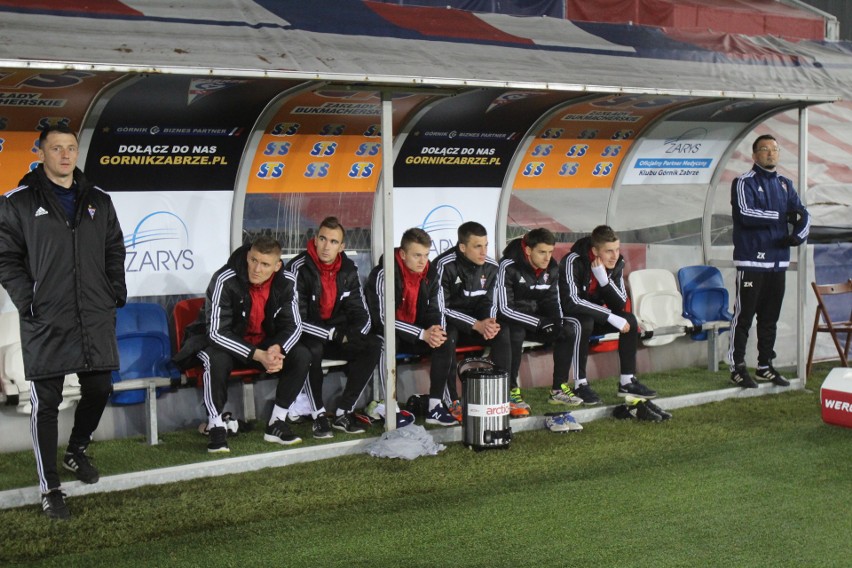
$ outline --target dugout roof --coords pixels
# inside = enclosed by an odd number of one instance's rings
[[[852,92],[852,48],[844,43],[804,42],[794,43],[771,37],[671,33],[652,27],[576,22],[554,18],[480,14],[451,9],[407,6],[356,0],[213,0],[201,3],[175,3],[152,0],[97,0],[80,7],[56,0],[26,2],[0,0],[0,68],[61,69],[267,77],[391,85],[401,87],[485,87],[567,91],[653,93],[714,97],[776,99],[818,102],[832,100]]]

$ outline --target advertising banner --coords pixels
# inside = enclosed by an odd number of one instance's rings
[[[284,102],[267,127],[252,161],[251,172],[246,191],[250,194],[257,193],[375,192],[381,171],[381,99],[376,91],[316,91],[297,94]],[[424,97],[413,95],[394,98],[394,130],[416,106],[421,103]]]
[[[524,134],[547,109],[574,95],[510,91],[496,94],[491,91],[483,90],[462,95],[437,103],[408,131],[395,162],[394,183],[396,187],[423,187],[423,181],[428,179],[433,187],[501,187],[511,161]]]
[[[430,259],[457,244],[457,228],[464,222],[475,221],[485,226],[489,233],[488,256],[495,257],[494,223],[497,216],[497,208],[501,191],[499,187],[473,188],[467,187],[417,188],[395,188],[394,197],[394,241],[397,246],[404,231],[412,227],[421,228],[429,233],[433,241]]]
[[[641,139],[622,181],[622,185],[638,185],[651,184],[658,185],[709,184],[721,156],[744,126],[738,123],[668,121],[660,124]]]
[[[514,189],[576,189],[611,188],[624,156],[642,131],[660,114],[690,100],[684,97],[658,97],[647,95],[617,95],[576,103],[558,111],[536,133],[515,178]]]
[[[251,129],[265,105],[278,93],[292,84],[287,82],[165,75],[152,75],[128,83],[126,87],[112,95],[96,120],[86,162],[86,174],[112,191],[233,191],[237,172]]]
[[[81,71],[48,71],[36,72],[23,70],[0,72],[0,191],[4,192],[17,186],[24,174],[37,165],[38,135],[47,125],[64,124],[79,132],[86,112],[96,95],[107,85],[122,76],[117,73],[92,73]]]
[[[128,295],[132,297],[180,294],[203,294],[213,273],[225,263],[230,253],[230,215],[233,196],[230,192],[208,192],[182,191],[178,192],[119,192],[111,194],[124,235],[126,251],[125,267]]]

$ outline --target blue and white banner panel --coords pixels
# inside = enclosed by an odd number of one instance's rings
[[[189,294],[203,294],[212,274],[226,262],[230,252],[229,234],[232,193],[219,191],[183,191],[179,192],[115,192],[111,194],[122,227],[127,254],[125,268],[129,297]]]
[[[660,124],[634,145],[636,149],[628,165],[621,185],[660,185],[709,184],[724,152],[742,129],[742,124],[730,123],[665,121]]]

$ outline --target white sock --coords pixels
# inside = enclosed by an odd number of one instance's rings
[[[316,420],[318,416],[319,416],[326,413],[326,409],[323,407],[316,411],[312,411],[312,420]]]
[[[273,424],[276,420],[280,420],[285,421],[288,414],[288,410],[277,405],[275,405],[273,409],[272,414],[270,418],[269,425]]]
[[[337,417],[342,416],[345,414],[345,410],[340,408],[339,407],[336,411],[336,414],[335,414]]]
[[[218,415],[208,417],[208,430],[217,427],[225,427],[225,424],[222,418],[222,414],[216,414]]]
[[[575,382],[575,388],[580,387],[578,386],[586,385],[588,384],[588,380],[585,378],[580,378],[582,379],[577,379]]]
[[[433,398],[429,397],[429,407],[430,411],[433,410],[442,403],[441,399]]]
[[[626,375],[622,374],[621,376],[620,374],[620,383],[621,385],[625,385],[631,383],[633,378],[634,378],[634,375]]]

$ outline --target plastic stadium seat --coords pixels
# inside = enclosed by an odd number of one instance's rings
[[[679,291],[673,274],[665,269],[644,269],[631,272],[628,278],[632,305],[642,333],[643,344],[647,346],[658,346],[673,342],[678,337],[685,335],[688,330],[692,329],[692,324],[682,316],[683,299]]]
[[[166,311],[159,303],[129,303],[116,311],[116,330],[120,360],[120,369],[113,372],[113,384],[126,380],[160,377],[177,380],[180,376],[179,372],[171,363],[171,343]],[[115,404],[137,404],[145,401],[145,391],[140,389],[113,393],[111,400]],[[159,388],[157,392],[158,396],[166,389]]]
[[[0,385],[8,403],[17,400],[16,411],[23,414],[29,414],[31,410],[30,393],[30,382],[25,379],[25,375],[22,355],[18,315],[16,311],[0,313]],[[80,398],[79,380],[76,374],[66,375],[63,391],[63,400],[60,404],[60,410],[73,406]]]
[[[694,334],[692,339],[701,340],[707,339],[706,324],[718,322],[729,324],[733,315],[729,312],[729,294],[720,271],[717,267],[702,265],[682,267],[678,272],[678,280],[683,298],[683,315],[695,324],[702,326],[702,331]]]
[[[701,331],[691,334],[693,340],[711,340],[708,344],[708,368],[713,371],[718,371],[718,359],[716,349],[716,340],[721,333],[730,329],[730,323],[732,316],[729,310],[729,294],[724,282],[722,275],[718,268],[704,265],[695,265],[681,268],[678,272],[678,280],[683,297],[683,315],[691,321],[693,325],[700,326]]]

